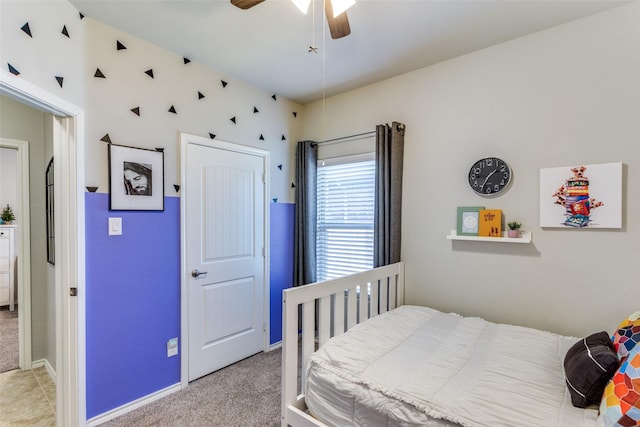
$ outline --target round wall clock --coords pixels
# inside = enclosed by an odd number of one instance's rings
[[[510,184],[512,175],[511,170],[506,162],[496,157],[489,157],[478,160],[470,169],[468,176],[468,181],[471,188],[478,194],[484,196],[495,196],[501,194]]]

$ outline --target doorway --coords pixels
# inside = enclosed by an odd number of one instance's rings
[[[15,273],[17,282],[18,342],[18,368],[23,369],[30,369],[32,365],[31,348],[31,285],[30,278],[31,270],[30,253],[30,228],[29,224],[30,212],[29,169],[29,142],[20,140],[0,138],[0,148],[15,150],[16,154],[16,201],[18,215],[17,222],[20,226],[15,229],[15,239],[14,246],[17,250],[15,255],[18,261]]]
[[[56,264],[54,286],[56,312],[55,319],[56,365],[56,425],[73,427],[85,424],[84,327],[84,193],[83,189],[84,171],[80,166],[84,157],[83,144],[84,121],[82,109],[22,79],[4,72],[0,76],[0,94],[6,96],[31,107],[54,115],[53,132],[53,149],[55,180],[59,185],[54,208],[57,213],[54,226],[56,235],[55,252],[58,256]],[[78,295],[70,298],[70,292]]]
[[[181,199],[182,273],[182,360],[182,385],[252,355],[268,349],[268,258],[268,187],[269,153],[262,150],[181,133],[182,195]]]

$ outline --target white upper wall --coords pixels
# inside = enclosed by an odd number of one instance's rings
[[[305,106],[304,138],[320,140],[373,130],[376,124],[394,121],[406,123],[405,147],[402,258],[406,262],[407,302],[488,318],[494,321],[526,325],[570,335],[582,335],[601,330],[612,331],[624,317],[640,308],[640,244],[638,172],[640,165],[640,5],[639,1],[618,8],[505,43],[350,92]],[[540,229],[539,224],[539,168],[623,161],[623,229],[614,230]],[[533,232],[533,243],[529,245],[447,241],[446,236],[456,225],[456,206],[479,206],[502,209],[507,221],[520,220],[524,229]],[[467,185],[467,172],[476,159],[491,155],[505,159],[514,170],[514,182],[506,195],[488,200],[475,195]]]
[[[83,109],[85,114],[85,185],[99,187],[98,192],[108,193],[108,173],[107,144],[100,140],[108,133],[112,143],[145,148],[165,148],[165,196],[179,195],[172,186],[179,183],[178,135],[180,131],[204,136],[215,135],[217,139],[271,151],[271,197],[284,202],[293,201],[293,142],[297,141],[302,120],[302,106],[283,98],[255,87],[194,62],[185,64],[183,56],[163,49],[86,17],[81,19],[78,11],[67,1],[42,1],[14,2],[2,1],[0,51],[0,58],[6,71],[8,62],[21,73],[20,77]],[[32,38],[20,29],[29,22]],[[57,83],[56,76],[64,78],[62,87]],[[94,77],[98,68],[105,78]],[[130,111],[137,106],[140,110],[139,116]],[[144,73],[152,68],[154,78]],[[126,49],[116,49],[119,41]],[[69,37],[61,33],[63,28],[67,29]],[[173,105],[176,115],[168,111]],[[222,80],[229,84],[223,88]],[[198,92],[205,96],[199,99]]]

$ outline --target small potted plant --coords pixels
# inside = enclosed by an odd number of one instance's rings
[[[520,231],[521,223],[514,221],[507,223],[508,229],[509,227],[508,233],[508,237],[511,238],[515,238],[519,237]]]
[[[9,204],[5,207],[0,215],[0,218],[4,224],[11,224],[11,222],[15,220],[15,216]]]

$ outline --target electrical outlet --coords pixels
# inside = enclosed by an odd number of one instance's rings
[[[171,357],[177,355],[178,353],[178,338],[176,337],[172,338],[167,341],[167,357]]]

